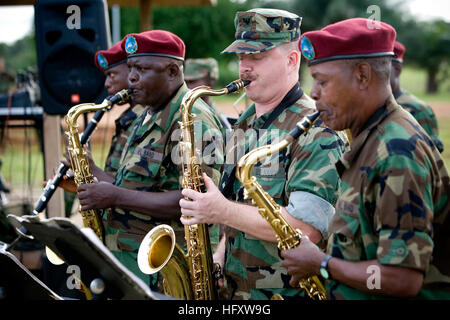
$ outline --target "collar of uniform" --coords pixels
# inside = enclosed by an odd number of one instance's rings
[[[362,130],[358,136],[354,137],[352,144],[350,146],[350,150],[344,153],[336,164],[339,175],[341,175],[344,169],[349,169],[354,159],[356,159],[364,145],[367,139],[370,135],[386,117],[398,108],[397,104],[393,95],[391,95],[386,101],[384,105],[378,109],[376,111],[369,119],[364,126]]]
[[[235,125],[238,125],[250,116],[256,113],[255,106],[254,102],[250,107],[243,112],[236,122]]]
[[[253,127],[257,129],[263,128],[267,121],[271,116],[278,108],[283,108],[277,112],[279,113],[272,115],[277,117],[286,109],[293,104],[299,99],[304,96],[303,91],[301,88],[299,83],[297,82],[289,91],[283,98],[281,102],[273,109],[262,115],[258,118],[254,119],[256,116],[255,104],[253,103],[239,118],[235,124],[238,125],[245,120],[247,120],[247,123],[253,123]],[[271,123],[272,122],[276,119],[272,119]]]
[[[395,93],[393,93],[395,99],[398,99],[403,93],[402,89],[398,89]]]

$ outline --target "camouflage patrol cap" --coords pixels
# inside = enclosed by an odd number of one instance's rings
[[[283,10],[258,8],[242,12],[237,12],[235,19],[235,25],[236,31],[235,36],[236,40],[221,53],[227,53],[250,54],[267,51],[283,43],[293,42],[298,40],[301,32],[300,29],[302,18],[290,12]]]
[[[184,76],[185,80],[189,81],[192,80],[198,80],[203,78],[209,75],[210,79],[217,80],[219,77],[219,72],[218,63],[216,59],[212,58],[204,58],[200,59],[187,59],[185,63],[185,67]]]

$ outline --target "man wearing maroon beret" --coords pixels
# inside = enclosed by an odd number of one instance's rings
[[[450,257],[448,249],[450,233],[449,202],[450,186],[449,175],[439,152],[434,143],[412,116],[396,103],[390,88],[390,71],[396,33],[390,25],[380,22],[375,25],[369,19],[355,18],[335,23],[320,30],[305,33],[299,43],[303,54],[308,61],[314,82],[311,93],[325,123],[335,130],[350,128],[353,139],[350,149],[335,163],[342,181],[334,215],[330,223],[327,255],[306,238],[297,248],[281,252],[283,264],[292,276],[291,284],[296,285],[300,279],[313,275],[321,275],[326,281],[328,299],[383,299],[397,297],[407,297],[439,299],[450,299]]]
[[[181,214],[178,202],[181,198],[181,164],[179,160],[178,145],[180,134],[180,104],[188,90],[183,77],[183,64],[185,53],[185,46],[182,40],[174,34],[164,30],[154,30],[135,34],[127,35],[122,42],[122,49],[127,53],[128,79],[129,88],[133,89],[132,102],[145,106],[144,112],[134,122],[120,159],[117,172],[112,183],[102,181],[98,183],[83,185],[78,188],[78,194],[82,210],[95,209],[107,209],[106,245],[117,258],[133,272],[144,280],[148,280],[148,276],[141,272],[137,263],[137,253],[144,236],[154,227],[162,223],[171,225],[175,231],[177,243],[183,248],[185,247],[184,227],[179,220]],[[220,121],[202,100],[198,99],[193,105],[192,112],[195,116],[194,129],[199,129],[195,134],[199,148],[209,144],[209,150],[215,149],[213,154],[203,154],[203,170],[212,175],[217,184],[220,176],[221,161],[216,161],[222,149],[221,139],[212,142],[202,136],[209,130],[220,134]],[[156,287],[157,276],[151,276],[150,284],[152,288],[162,292],[162,287]],[[210,239],[217,243],[219,239]]]
[[[404,45],[398,41],[396,41],[394,47],[395,56],[392,60],[392,66],[390,80],[392,91],[397,102],[399,104],[406,110],[411,113],[414,117],[429,135],[441,153],[443,152],[444,148],[442,141],[439,136],[437,119],[431,107],[421,100],[405,89],[401,88],[400,81],[400,76],[402,71],[403,59],[406,49]]]
[[[100,181],[104,181],[113,182],[115,173],[117,172],[121,154],[128,137],[131,134],[130,129],[134,120],[138,118],[144,111],[144,107],[139,104],[131,103],[133,104],[126,104],[127,107],[115,121],[115,130],[112,138],[109,152],[107,156],[104,170],[100,169],[91,158],[90,164],[94,176]],[[128,89],[128,77],[127,54],[122,48],[122,43],[120,41],[107,50],[99,50],[95,55],[94,61],[97,67],[104,72],[106,78],[104,84],[109,96],[111,96],[123,89]],[[72,179],[68,179],[61,182],[60,187],[70,192],[76,192],[76,187]],[[62,161],[66,166],[70,166],[70,161]]]

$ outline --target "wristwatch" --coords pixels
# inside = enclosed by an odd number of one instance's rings
[[[329,279],[330,277],[330,275],[328,269],[328,261],[333,257],[329,255],[325,255],[327,256],[322,260],[320,267],[320,273],[324,279]]]

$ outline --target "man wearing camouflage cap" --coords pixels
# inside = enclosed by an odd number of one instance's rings
[[[207,192],[202,194],[186,189],[181,192],[193,201],[179,200],[183,215],[191,216],[189,220],[181,218],[183,224],[200,223],[215,223],[224,225],[224,234],[213,258],[223,266],[227,288],[225,298],[236,299],[269,299],[276,293],[292,298],[305,296],[303,289],[289,287],[287,272],[281,265],[274,231],[258,213],[257,208],[251,205],[251,199],[244,200],[242,184],[234,178],[236,165],[241,156],[255,148],[284,138],[299,120],[315,111],[314,102],[301,89],[298,82],[298,74],[301,56],[297,44],[300,34],[301,17],[287,11],[271,9],[255,9],[244,12],[238,12],[235,19],[236,31],[236,41],[222,52],[236,53],[239,59],[239,78],[252,81],[245,89],[247,96],[255,103],[239,117],[235,130],[246,133],[246,138],[240,139],[236,145],[228,141],[225,166],[221,181],[222,192],[205,176]],[[299,228],[316,243],[325,238],[329,220],[334,212],[333,206],[339,181],[333,162],[338,159],[343,149],[343,143],[335,132],[324,126],[319,120],[308,133],[269,160],[255,166],[253,172],[258,181],[274,200],[282,206],[282,214],[294,228]]]
[[[403,59],[406,49],[404,45],[398,41],[396,41],[394,47],[394,52],[395,56],[392,60],[392,66],[390,80],[392,91],[397,102],[399,104],[406,110],[410,112],[429,135],[436,145],[440,152],[443,152],[444,148],[442,141],[439,136],[438,131],[438,125],[435,114],[430,106],[400,86],[400,76],[402,71]]]
[[[450,239],[450,181],[447,169],[438,150],[424,130],[409,113],[396,103],[390,87],[390,71],[396,33],[393,27],[380,21],[375,29],[369,19],[353,18],[330,25],[321,30],[304,33],[300,42],[302,52],[308,62],[314,82],[311,93],[325,123],[335,130],[350,128],[353,139],[351,146],[335,165],[342,180],[335,214],[330,222],[327,255],[306,238],[297,248],[281,252],[283,264],[293,276],[290,282],[294,285],[303,277],[319,274],[328,279],[326,286],[329,299],[370,299],[394,297],[409,297],[439,299],[450,299],[450,257],[448,250]]]

